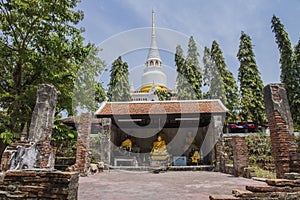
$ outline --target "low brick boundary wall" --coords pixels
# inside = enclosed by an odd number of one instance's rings
[[[23,199],[21,200],[28,199],[56,199],[77,200],[78,188],[79,174],[76,172],[68,172],[39,170],[8,170],[4,175],[3,181],[0,184],[0,199],[8,200]]]

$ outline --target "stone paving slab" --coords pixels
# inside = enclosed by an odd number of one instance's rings
[[[166,172],[155,174],[145,171],[136,171],[112,170],[110,172],[106,171],[105,172],[80,178],[79,183],[78,200],[109,200],[120,199],[124,200],[131,199],[140,200],[157,199],[161,200],[188,199],[198,199],[202,200],[209,199],[209,195],[231,195],[233,189],[245,189],[246,185],[266,186],[266,183],[249,179],[242,178],[216,172],[194,171]]]

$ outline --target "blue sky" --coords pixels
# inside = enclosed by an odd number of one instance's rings
[[[85,14],[85,19],[77,26],[85,28],[84,36],[87,42],[91,42],[96,44],[103,48],[103,52],[99,54],[100,58],[104,59],[108,65],[120,54],[130,67],[131,74],[130,78],[132,83],[137,87],[140,79],[135,71],[136,66],[142,66],[146,59],[147,55],[146,46],[150,44],[151,34],[151,17],[152,7],[155,11],[155,24],[157,28],[157,39],[159,48],[161,48],[161,56],[164,64],[174,71],[174,54],[176,45],[179,44],[186,50],[187,42],[186,38],[193,36],[199,47],[200,55],[199,60],[201,60],[203,55],[201,49],[205,46],[211,47],[212,41],[216,40],[219,44],[223,52],[227,66],[234,74],[237,78],[239,63],[236,57],[238,50],[240,34],[242,30],[251,37],[257,62],[264,84],[272,82],[279,82],[280,76],[279,54],[271,28],[271,19],[273,14],[280,18],[285,27],[293,46],[298,42],[300,35],[300,0],[228,0],[224,1],[220,0],[188,0],[184,1],[174,0],[84,0],[78,5],[78,9],[83,10]],[[107,82],[109,74],[105,72],[100,80]],[[172,35],[172,40],[168,41],[168,35]],[[172,75],[171,79],[174,81],[176,77]],[[106,57],[109,53],[112,57]],[[174,44],[164,44],[169,42]]]

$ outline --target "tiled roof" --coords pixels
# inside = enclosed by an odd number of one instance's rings
[[[97,117],[104,117],[116,115],[138,115],[159,114],[192,114],[203,113],[201,114],[208,113],[226,113],[227,111],[226,107],[222,103],[220,100],[188,100],[186,101],[147,101],[115,102],[106,102],[102,104],[96,113],[95,113]]]

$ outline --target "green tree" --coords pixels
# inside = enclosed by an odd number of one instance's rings
[[[175,62],[177,69],[177,99],[180,100],[187,100],[192,99],[192,97],[193,91],[192,91],[189,83],[187,77],[187,72],[185,66],[185,60],[183,55],[183,51],[180,45],[179,44],[176,48],[175,58]]]
[[[37,85],[43,83],[49,83],[55,86],[58,90],[58,94],[57,113],[65,109],[72,115],[72,107],[73,87],[77,72],[81,64],[89,53],[92,47],[92,44],[84,45],[83,42],[82,31],[75,26],[83,19],[83,11],[76,11],[76,6],[79,0],[62,0],[58,1],[42,0],[27,1],[13,0],[0,0],[0,71],[1,75],[0,80],[0,107],[6,114],[7,119],[6,124],[2,124],[6,129],[16,133],[22,130],[25,123],[30,124],[31,116],[35,104]]]
[[[194,40],[192,35],[189,40],[187,56],[185,60],[185,74],[191,87],[193,91],[193,95],[192,98],[195,99],[201,99],[202,97],[202,93],[201,89],[202,85],[202,71],[200,67],[199,60],[198,61],[199,54],[197,48],[196,42]]]
[[[171,92],[163,90],[156,90],[156,93],[158,97],[159,101],[167,101],[171,100],[172,96],[173,96]]]
[[[205,93],[206,98],[211,99],[220,99],[225,105],[226,99],[224,87],[224,83],[220,73],[219,67],[216,63],[217,60],[212,58],[216,58],[211,54],[210,48],[206,47],[204,49],[204,54],[203,58],[204,68],[203,76],[204,86],[208,86],[208,91],[206,95]]]
[[[294,74],[296,75],[295,82],[295,86],[293,94],[293,105],[291,109],[293,115],[293,119],[295,123],[295,128],[298,130],[300,130],[300,114],[299,116],[300,110],[300,40],[299,38],[298,42],[294,48],[295,57],[294,61],[296,73]]]
[[[241,33],[239,49],[237,56],[240,63],[238,78],[240,83],[240,89],[241,99],[240,103],[241,109],[241,119],[246,122],[249,120],[252,120],[256,126],[265,122],[265,112],[263,96],[262,89],[263,91],[263,84],[258,67],[256,63],[255,56],[253,51],[253,47],[250,36],[249,36],[243,32]]]
[[[101,83],[97,82],[96,78],[100,76],[104,69],[104,63],[101,59],[97,57],[99,50],[94,46],[92,46],[89,53],[77,73],[74,88],[74,92],[72,100],[73,100],[73,109],[80,110],[85,110],[93,112],[97,109],[98,103],[104,101],[105,93]]]
[[[130,93],[130,86],[128,76],[129,76],[128,67],[127,63],[122,61],[122,59],[120,55],[113,63],[110,72],[110,81],[108,85],[109,85],[108,96],[110,100],[115,102],[118,101],[130,101],[131,98]]]
[[[297,57],[294,53],[288,34],[285,30],[284,26],[281,22],[279,18],[273,15],[271,22],[272,24],[271,28],[275,35],[275,39],[280,53],[281,82],[285,84],[285,89],[286,89],[289,102],[292,115],[295,125],[299,127],[300,123],[300,118],[299,114],[300,110],[299,95],[300,97],[299,80],[300,73],[299,66],[297,63]],[[295,54],[297,50],[296,49],[300,46],[296,45],[295,50]]]
[[[238,93],[238,87],[235,79],[233,75],[227,68],[224,57],[223,56],[222,50],[220,49],[219,44],[215,41],[213,41],[211,49],[211,56],[213,61],[217,68],[218,73],[220,74],[221,78],[216,77],[217,81],[220,80],[219,82],[220,86],[215,86],[221,88],[219,93],[219,97],[228,109],[229,111],[227,116],[226,119],[227,122],[233,122],[237,120],[237,114],[239,98]],[[214,83],[217,84],[219,83]]]

